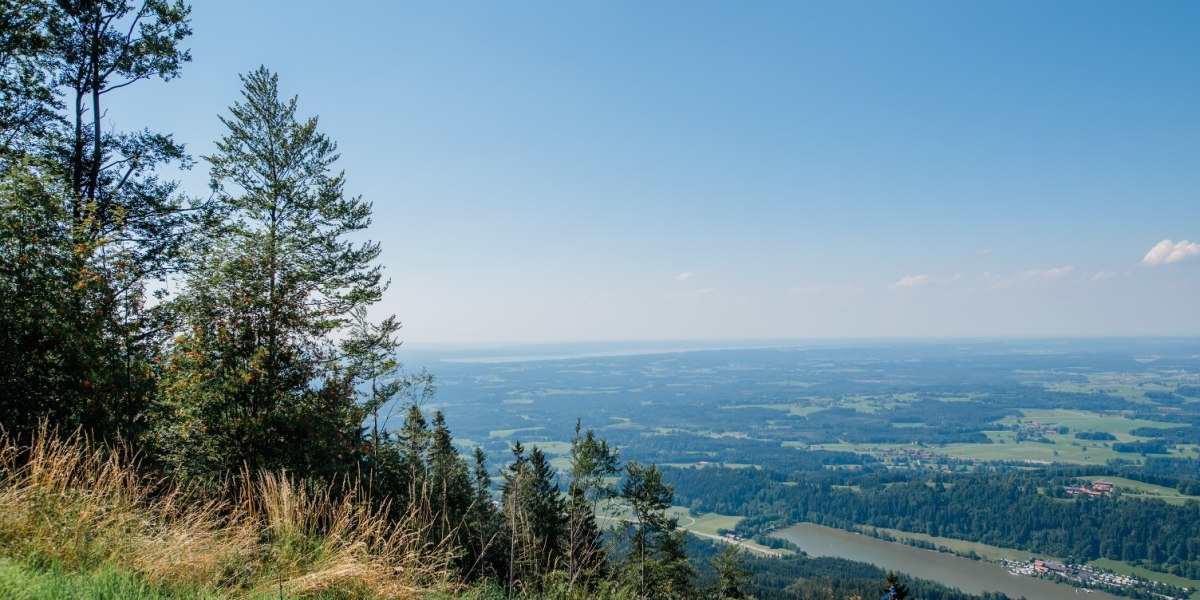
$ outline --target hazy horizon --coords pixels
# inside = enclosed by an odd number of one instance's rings
[[[1199,4],[1193,2],[813,3],[358,3],[352,12],[304,2],[211,0],[192,7],[191,61],[178,80],[113,93],[109,105],[114,126],[171,130],[196,158],[211,153],[222,113],[238,98],[239,75],[263,64],[279,73],[281,94],[298,96],[301,116],[320,115],[320,129],[339,144],[349,192],[375,203],[375,222],[368,236],[383,241],[383,263],[394,283],[376,312],[398,314],[412,343],[564,340],[1200,335],[1200,110]],[[207,195],[207,166],[202,160],[181,178],[189,195]]]

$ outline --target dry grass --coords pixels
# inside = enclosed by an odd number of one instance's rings
[[[0,556],[86,571],[114,567],[133,572],[153,584],[236,595],[265,593],[280,590],[292,597],[387,598],[413,597],[427,590],[453,588],[450,544],[429,541],[430,511],[413,509],[398,524],[387,521],[385,508],[373,507],[354,488],[315,489],[280,473],[244,474],[232,488],[215,499],[203,496],[196,490],[144,475],[137,459],[125,450],[100,446],[78,434],[64,437],[43,429],[25,446],[0,431]]]

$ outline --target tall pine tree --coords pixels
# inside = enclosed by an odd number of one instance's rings
[[[545,576],[559,567],[563,557],[563,542],[566,538],[566,517],[564,503],[555,480],[555,473],[544,453],[535,446],[527,456],[523,447],[518,441],[513,448],[514,461],[504,474],[505,478],[501,488],[504,514],[509,546],[508,564],[510,589],[535,589],[540,587]]]
[[[626,475],[621,487],[621,497],[630,507],[636,519],[629,553],[625,561],[626,577],[637,588],[640,598],[689,598],[694,590],[689,582],[694,573],[684,549],[684,531],[677,529],[677,519],[668,512],[673,500],[673,488],[662,481],[661,473],[653,463],[647,467],[633,461],[626,464]]]
[[[570,466],[570,482],[566,504],[567,516],[567,537],[565,548],[570,588],[579,583],[589,585],[605,575],[607,556],[602,546],[600,532],[596,522],[598,504],[613,498],[615,494],[615,487],[607,481],[618,473],[618,454],[616,449],[609,446],[607,440],[597,438],[591,428],[581,433],[581,423],[577,420],[569,454]]]
[[[220,474],[241,468],[287,468],[303,476],[328,476],[353,471],[364,450],[362,424],[368,414],[353,386],[362,379],[349,352],[355,347],[336,340],[353,322],[354,312],[380,299],[384,287],[379,266],[373,264],[380,251],[377,242],[351,243],[347,238],[370,225],[371,204],[345,195],[343,174],[331,172],[338,155],[335,144],[317,130],[317,118],[298,119],[296,98],[280,99],[277,76],[263,67],[243,77],[243,98],[221,120],[227,131],[209,158],[215,199],[224,217],[219,227],[211,229],[181,296],[171,304],[176,335],[169,347],[163,368],[163,414],[157,438],[166,457],[187,472]]]

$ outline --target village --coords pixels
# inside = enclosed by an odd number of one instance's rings
[[[1114,491],[1114,484],[1107,482],[1098,482],[1093,482],[1091,486],[1063,486],[1064,491],[1067,495],[1074,496],[1080,496],[1099,497]]]

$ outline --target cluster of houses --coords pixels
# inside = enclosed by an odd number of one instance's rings
[[[1040,423],[1034,420],[1032,423],[1024,425],[1021,430],[1030,435],[1054,435],[1067,433],[1067,427],[1051,423]]]
[[[1086,486],[1064,486],[1064,490],[1067,495],[1076,496],[1081,496],[1100,497],[1113,491],[1114,487],[1112,483],[1096,481],[1092,483],[1090,487]]]
[[[1053,573],[1066,576],[1070,575],[1074,576],[1077,572],[1073,570],[1069,570],[1065,565],[1051,561],[1035,560],[1033,563],[1034,570],[1040,573],[1045,574]]]
[[[1105,571],[1087,565],[1079,564],[1066,565],[1057,562],[1035,559],[1028,561],[1003,561],[1005,568],[1014,574],[1028,576],[1059,576],[1085,586],[1105,586],[1112,588],[1140,589],[1149,591],[1162,598],[1168,599],[1172,596],[1161,594],[1168,586],[1160,583],[1141,580],[1128,576]],[[1092,591],[1082,587],[1080,591]]]

